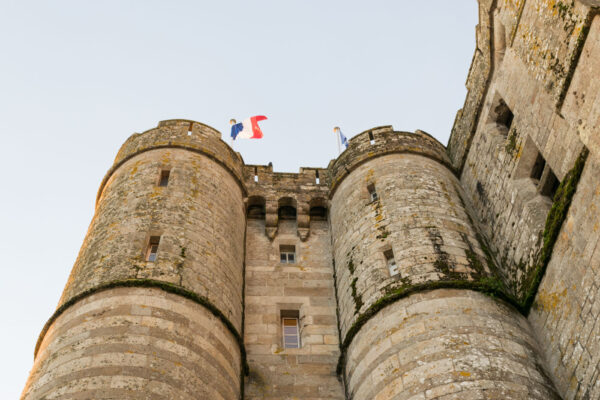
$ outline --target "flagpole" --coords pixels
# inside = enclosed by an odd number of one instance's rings
[[[337,139],[338,155],[340,155],[342,151],[341,150],[341,139],[339,134],[340,128],[338,127],[334,127],[334,132],[336,135]]]
[[[236,122],[236,120],[234,119],[230,119],[230,126],[233,126]],[[233,150],[234,138],[230,136],[231,143],[231,147]]]

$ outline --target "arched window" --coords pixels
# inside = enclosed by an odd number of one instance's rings
[[[260,196],[252,196],[248,198],[247,215],[247,219],[265,219],[265,199]]]
[[[279,200],[278,205],[279,205],[278,212],[278,216],[280,220],[296,220],[296,214],[297,216],[296,207],[296,202],[293,198],[289,197],[284,197]]]

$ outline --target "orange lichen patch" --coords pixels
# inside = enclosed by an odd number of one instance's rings
[[[471,376],[471,373],[464,371],[460,371],[459,374],[464,377],[468,377]]]
[[[567,294],[567,288],[560,292],[549,292],[543,289],[540,290],[535,303],[537,308],[547,312],[551,311],[554,315],[559,304],[563,302]]]

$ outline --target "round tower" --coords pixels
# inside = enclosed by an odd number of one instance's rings
[[[95,214],[56,311],[44,328],[36,347],[34,366],[22,396],[26,399],[59,398],[240,399],[241,375],[245,362],[242,338],[244,229],[245,217],[243,201],[245,189],[241,179],[243,160],[221,140],[219,131],[197,122],[182,120],[162,121],[157,128],[130,137],[122,147],[100,187]]]
[[[487,255],[462,201],[461,188],[442,145],[426,133],[394,132],[391,127],[381,127],[362,133],[351,140],[348,149],[329,166],[331,178],[331,223],[342,347],[339,369],[343,371],[348,397],[354,400],[405,398],[431,399],[454,393],[462,398],[549,399],[558,398],[550,382],[539,366],[536,345],[526,319],[514,308],[502,300],[502,284],[496,276],[493,260]]]

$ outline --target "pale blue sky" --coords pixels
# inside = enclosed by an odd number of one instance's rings
[[[0,0],[0,166],[2,173],[0,220],[0,307],[2,322],[0,329],[0,399],[18,398],[32,364],[34,346],[41,328],[53,312],[93,214],[95,194],[120,145],[130,134],[154,127],[160,119],[183,118],[200,121],[228,134],[228,119],[264,114],[270,119],[261,123],[265,139],[235,142],[247,164],[274,164],[275,171],[297,171],[300,166],[325,167],[337,151],[333,127],[339,125],[348,138],[371,127],[392,124],[396,130],[425,130],[446,144],[456,112],[462,106],[466,92],[464,84],[474,50],[478,8],[475,0],[303,1],[132,1],[56,1]]]

